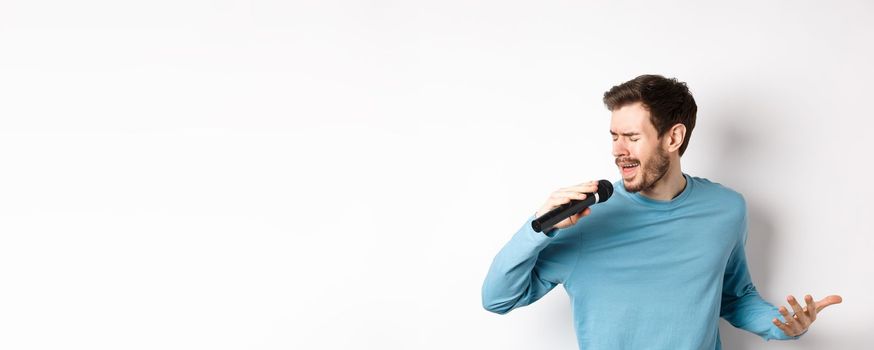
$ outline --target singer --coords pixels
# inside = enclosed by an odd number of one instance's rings
[[[746,202],[741,194],[721,184],[682,172],[680,160],[687,147],[696,121],[697,105],[686,84],[658,75],[642,75],[609,89],[602,99],[611,114],[612,151],[621,180],[615,182],[612,197],[556,224],[552,230],[537,233],[531,226],[533,219],[573,199],[583,199],[599,190],[596,180],[556,190],[510,239],[494,258],[482,286],[482,302],[486,310],[500,314],[534,303],[560,283],[570,296],[579,349],[721,349],[718,322],[720,316],[734,326],[756,334],[766,340],[797,339],[806,332],[823,308],[843,301],[837,294],[816,301],[806,294],[803,307],[791,294],[787,298],[788,307],[777,307],[761,298],[751,280],[744,249],[748,233]]]

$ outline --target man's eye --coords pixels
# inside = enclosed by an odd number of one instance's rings
[[[634,142],[635,142],[639,140],[640,139],[629,139]]]

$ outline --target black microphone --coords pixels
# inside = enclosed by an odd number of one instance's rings
[[[553,209],[532,221],[532,228],[537,232],[548,231],[556,224],[584,210],[592,204],[604,202],[609,199],[613,192],[613,184],[606,180],[599,180],[597,189],[597,193],[586,193],[586,198],[581,200],[572,199],[570,202],[563,204]]]

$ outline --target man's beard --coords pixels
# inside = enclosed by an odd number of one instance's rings
[[[660,148],[657,148],[657,152],[646,165],[641,173],[637,174],[641,179],[635,184],[624,183],[626,191],[632,193],[649,190],[655,186],[667,172],[670,166],[670,161],[668,155],[668,153]]]

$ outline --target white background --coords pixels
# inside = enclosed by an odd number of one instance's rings
[[[874,5],[869,1],[612,2],[404,1],[4,1],[0,2],[0,349],[576,349],[568,299],[561,286],[533,305],[500,316],[481,307],[480,288],[493,256],[554,189],[594,179],[619,180],[610,152],[609,113],[600,102],[604,90],[643,73],[661,74],[688,82],[699,106],[698,121],[682,163],[684,172],[724,184],[746,195],[752,225],[747,250],[754,280],[764,298],[779,305],[787,294],[842,295],[845,303],[827,309],[799,342],[769,342],[720,322],[725,349],[856,349],[868,347],[874,319],[872,245],[872,83],[874,79]]]

